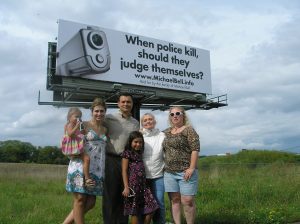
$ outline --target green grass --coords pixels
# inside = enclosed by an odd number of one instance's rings
[[[197,209],[198,207],[197,223],[274,223],[285,223],[300,220],[300,195],[299,191],[300,183],[300,166],[293,164],[272,164],[259,167],[254,169],[250,168],[245,165],[235,166],[216,166],[208,170],[200,172],[201,177],[201,181],[199,189],[200,192],[197,197]]]
[[[67,166],[59,165],[26,164],[16,164],[0,163],[0,201],[1,205],[0,214],[0,224],[11,224],[16,223],[28,224],[51,223],[62,223],[65,217],[72,208],[72,194],[66,192],[64,186]],[[100,213],[100,200],[98,200],[95,208],[91,212],[87,214],[87,223],[102,223]]]
[[[293,163],[289,160],[285,161],[277,160],[270,163],[263,163],[259,160],[256,166],[251,163],[231,162],[233,156],[218,158],[201,158],[199,162],[200,171],[200,178],[199,191],[196,197],[197,210],[196,223],[267,223],[289,223],[300,219],[300,164]],[[61,223],[72,208],[72,194],[65,192],[65,178],[67,166],[60,165],[16,164],[0,163],[0,224],[7,224],[20,223],[24,224],[53,223]],[[86,223],[102,223],[101,202],[101,197],[97,197],[96,207],[86,215]],[[170,221],[169,203],[166,196],[167,221]]]

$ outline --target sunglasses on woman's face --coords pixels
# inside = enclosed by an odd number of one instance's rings
[[[178,116],[183,115],[183,112],[177,112],[173,113],[173,112],[169,114],[171,117],[176,116],[174,115]]]

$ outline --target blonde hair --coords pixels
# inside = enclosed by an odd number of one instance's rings
[[[183,114],[182,117],[183,115],[183,125],[190,125],[189,120],[187,116],[186,112],[184,108],[180,106],[173,106],[175,107],[171,107],[169,110],[169,114],[168,114],[169,116],[168,120],[171,127],[173,127],[173,126],[170,115],[171,111],[176,108],[180,110]]]
[[[82,114],[81,110],[77,107],[71,107],[68,112],[67,117],[67,121],[69,121],[71,116],[74,114],[78,114],[81,118]]]
[[[98,98],[95,98],[91,106],[91,110],[93,113],[94,108],[97,106],[102,106],[105,110],[106,112],[107,108],[105,101],[101,98],[97,97]]]

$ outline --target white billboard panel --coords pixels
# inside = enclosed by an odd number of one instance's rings
[[[185,45],[178,44],[114,30],[62,20],[59,20],[59,25],[57,49],[58,53],[57,62],[56,75],[73,76],[89,79],[139,85],[151,87],[193,92],[211,94],[210,56],[209,51]]]

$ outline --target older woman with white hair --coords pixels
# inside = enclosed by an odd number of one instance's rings
[[[150,187],[153,194],[159,205],[159,209],[155,213],[153,217],[153,224],[165,224],[165,217],[164,194],[165,190],[164,189],[164,180],[163,176],[164,164],[164,155],[162,147],[162,143],[165,137],[164,133],[155,128],[156,122],[154,115],[150,113],[147,113],[142,116],[141,121],[142,129],[141,131],[143,134],[145,144],[144,147],[143,159],[145,168],[147,181]]]
[[[171,201],[173,221],[177,224],[181,224],[181,205],[183,206],[186,222],[188,224],[194,224],[195,220],[196,210],[195,197],[198,187],[198,178],[197,161],[200,148],[200,144],[199,137],[195,130],[188,124],[188,120],[184,108],[175,106],[177,107],[171,107],[169,111],[169,120],[171,127],[170,127],[164,131],[165,137],[163,144],[163,148],[165,153],[165,169],[164,178],[165,190],[168,194]]]

